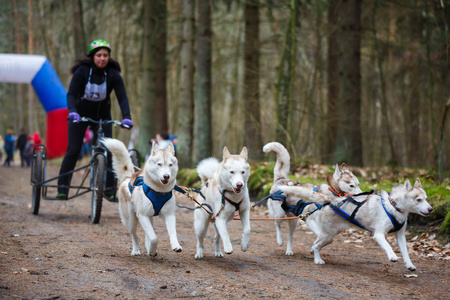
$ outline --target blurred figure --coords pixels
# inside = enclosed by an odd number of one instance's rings
[[[26,164],[27,168],[28,167],[31,165],[31,161],[33,149],[33,141],[31,136],[28,136],[25,145],[23,152],[23,156],[25,160]]]
[[[26,159],[24,156],[24,151],[27,141],[28,136],[23,127],[22,129],[21,127],[20,134],[17,139],[16,144],[16,150],[19,150],[21,163],[21,167],[24,167],[26,163]]]
[[[83,139],[83,142],[79,158],[80,161],[84,155],[90,155],[91,153],[91,143],[93,134],[90,128],[91,127],[88,127],[85,132],[85,135]]]
[[[4,141],[3,136],[0,135],[0,161],[2,160],[4,148]]]
[[[157,133],[155,139],[151,139],[150,141],[150,145],[151,145],[155,142],[157,145],[159,149],[166,149],[169,145],[170,144],[169,135],[167,132],[163,131],[164,132]]]
[[[7,156],[3,165],[4,166],[10,166],[11,162],[13,162],[14,147],[15,143],[15,138],[13,134],[13,130],[11,129],[7,129],[4,139],[4,148]]]
[[[33,144],[34,146],[40,144],[42,144],[42,140],[38,132],[39,131],[34,131],[32,139],[33,140]]]

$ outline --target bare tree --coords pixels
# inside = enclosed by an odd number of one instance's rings
[[[74,50],[75,58],[82,57],[86,55],[87,53],[86,40],[84,27],[83,16],[82,0],[71,0],[72,12],[72,26],[74,42]]]
[[[183,0],[183,35],[182,39],[180,81],[179,104],[178,129],[178,137],[177,154],[181,167],[192,167],[193,113],[193,97],[194,67],[193,53],[194,47],[194,0]]]
[[[340,27],[339,40],[339,96],[338,100],[339,114],[339,121],[337,124],[337,140],[335,156],[335,162],[344,162],[357,166],[361,166],[363,162],[361,126],[361,72],[360,68],[361,60],[361,2],[358,0],[341,1],[339,23]]]
[[[196,95],[194,130],[194,162],[197,163],[202,159],[211,156],[212,152],[211,119],[211,39],[212,35],[211,28],[211,5],[209,0],[197,0],[196,6],[198,19],[197,32],[197,80],[196,84],[197,88]]]
[[[245,5],[245,69],[244,96],[246,116],[245,121],[245,143],[249,150],[249,158],[257,160],[263,157],[261,149],[263,145],[261,133],[260,111],[259,96],[259,60],[260,56],[259,33],[259,1],[255,0],[253,1],[247,1]]]

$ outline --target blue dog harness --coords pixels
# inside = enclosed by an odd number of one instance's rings
[[[336,205],[330,204],[330,206],[334,212],[347,221],[365,230],[371,232],[356,220],[355,216],[361,206],[366,203],[367,199],[361,202],[357,201],[351,196],[346,196],[346,198]],[[406,221],[402,223],[398,222],[396,218],[391,214],[387,211],[382,200],[382,196],[377,194],[380,198],[383,208],[391,221],[393,225],[393,229],[390,230],[389,233],[398,231],[403,227]],[[351,215],[348,214],[343,210],[341,208],[347,201],[357,206],[353,211]],[[373,189],[371,191],[358,194],[353,196],[369,195],[375,193]]]
[[[154,216],[157,216],[162,208],[168,200],[172,198],[173,192],[171,191],[167,193],[160,193],[155,191],[145,184],[142,176],[136,178],[132,185],[131,186],[131,181],[128,185],[131,194],[133,192],[135,187],[138,186],[143,186],[143,191],[146,196],[152,203],[155,211]]]
[[[273,200],[282,202],[281,206],[285,212],[289,212],[295,215],[296,216],[300,216],[303,212],[306,207],[312,204],[316,204],[316,209],[310,212],[309,216],[310,215],[318,210],[322,209],[324,205],[316,203],[310,202],[306,202],[305,200],[301,199],[298,201],[296,205],[293,205],[289,206],[286,201],[286,196],[282,194],[282,190],[279,190],[269,195],[268,198],[270,198]],[[318,187],[314,188],[314,192],[317,192],[317,188]]]

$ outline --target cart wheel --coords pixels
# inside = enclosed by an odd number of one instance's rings
[[[105,160],[103,156],[97,155],[93,163],[92,170],[92,194],[91,217],[91,221],[95,224],[99,223],[101,215],[102,203],[104,188],[105,170],[106,172],[105,164]]]
[[[42,150],[38,150],[33,158],[32,173],[33,178],[32,182],[34,183],[38,183],[42,181],[43,179],[43,152]],[[32,213],[36,215],[37,215],[39,211],[41,194],[41,185],[39,185],[33,184],[32,193]]]
[[[138,168],[140,168],[140,155],[138,151],[133,149],[134,150],[130,150],[130,157],[132,161],[133,164]]]

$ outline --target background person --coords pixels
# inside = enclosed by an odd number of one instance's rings
[[[19,150],[21,161],[21,166],[24,167],[26,163],[26,159],[24,155],[24,151],[27,141],[28,136],[24,129],[25,128],[21,128],[20,134],[16,142],[16,149]]]
[[[67,101],[69,113],[68,136],[68,144],[67,151],[60,168],[60,175],[73,170],[76,164],[82,146],[86,128],[89,126],[96,133],[98,124],[86,122],[79,123],[81,117],[87,117],[96,120],[111,120],[111,103],[110,94],[114,89],[122,114],[122,123],[130,128],[133,126],[128,99],[122,77],[120,74],[121,69],[119,63],[114,60],[110,57],[111,47],[107,41],[99,39],[94,41],[90,45],[87,57],[77,60],[71,69],[73,76],[70,83],[67,95]],[[71,173],[70,175],[60,176],[58,180],[58,193],[57,198],[62,199],[67,199],[68,195],[68,187],[71,181]],[[111,188],[115,184],[113,172],[107,172],[107,176],[106,189]],[[112,124],[104,126],[104,131],[105,137],[112,137]],[[104,192],[109,200],[115,201],[115,196],[113,192],[108,193]],[[108,155],[108,169],[111,170],[111,155]]]
[[[13,130],[11,129],[7,129],[6,132],[4,139],[4,147],[6,155],[6,158],[4,162],[3,166],[7,166],[9,167],[13,161],[14,148],[15,144],[15,138],[13,134]]]

